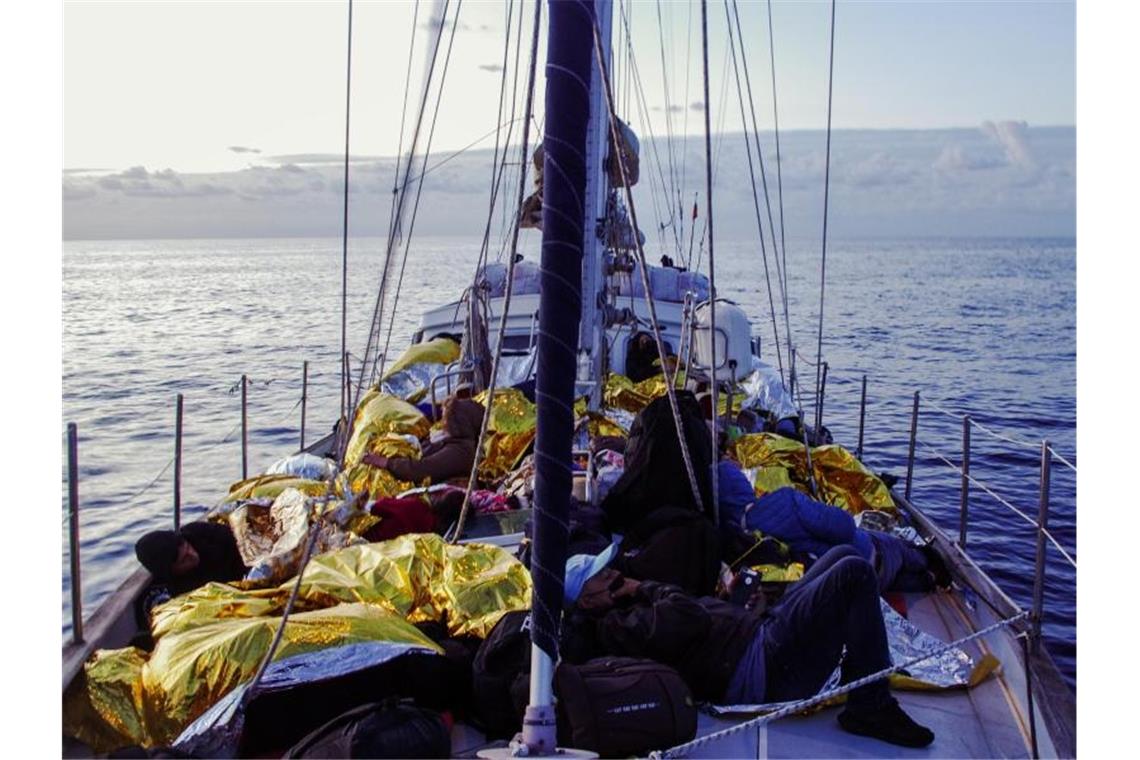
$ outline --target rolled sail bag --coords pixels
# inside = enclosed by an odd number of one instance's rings
[[[290,758],[450,758],[451,747],[449,730],[438,713],[403,703],[384,702],[366,704],[344,713],[318,728],[288,750],[284,757]]]
[[[597,752],[603,757],[642,756],[652,751],[664,749],[689,741],[695,737],[697,726],[697,709],[690,690],[676,670],[651,660],[621,657],[604,657],[591,660],[581,665],[559,664],[555,672],[554,687],[557,698],[558,741],[560,745]]]

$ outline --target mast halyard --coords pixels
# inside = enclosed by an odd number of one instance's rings
[[[606,322],[604,310],[599,308],[605,280],[602,225],[609,193],[608,175],[603,166],[609,135],[608,120],[599,117],[607,113],[602,75],[595,61],[591,65],[592,73],[589,98],[590,112],[586,137],[586,183],[583,228],[584,233],[582,268],[582,304],[579,338],[578,383],[589,390],[587,396],[588,409],[600,410],[606,369]],[[607,67],[610,63],[612,54],[612,0],[594,0],[594,10]]]

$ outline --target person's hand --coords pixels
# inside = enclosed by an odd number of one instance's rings
[[[387,468],[388,464],[388,457],[378,454],[371,453],[363,455],[361,462],[379,468]]]

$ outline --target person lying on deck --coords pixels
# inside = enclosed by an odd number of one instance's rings
[[[565,593],[567,603],[596,622],[596,634],[602,648],[609,654],[649,658],[676,668],[698,699],[724,704],[758,704],[805,699],[818,693],[838,664],[843,684],[878,672],[891,664],[874,569],[849,545],[830,549],[769,609],[758,595],[750,609],[711,597],[692,597],[673,585],[629,579],[607,566],[607,552],[595,557],[576,555],[567,562]],[[935,734],[909,717],[890,694],[885,677],[851,691],[838,721],[843,730],[901,746],[924,747],[932,742]]]
[[[361,461],[369,465],[386,469],[400,480],[420,484],[427,478],[434,484],[458,477],[468,477],[475,458],[476,448],[485,408],[477,402],[468,398],[451,397],[444,405],[443,418],[444,435],[440,440],[431,442],[423,447],[422,456],[418,461],[402,457],[388,457],[377,454],[365,454]]]
[[[927,591],[936,586],[947,587],[950,583],[949,574],[944,564],[934,551],[926,547],[920,548],[891,534],[859,528],[850,514],[839,508],[816,501],[791,487],[784,487],[758,498],[750,481],[737,464],[729,459],[718,462],[719,514],[722,522],[773,537],[787,544],[795,556],[821,556],[834,546],[851,546],[876,569],[880,591]]]
[[[176,596],[200,587],[209,582],[228,582],[242,579],[248,571],[238,550],[235,538],[228,525],[206,522],[193,522],[183,526],[177,531],[163,530],[147,533],[136,542],[135,549],[138,560],[154,577],[155,583],[164,587],[170,596]]]

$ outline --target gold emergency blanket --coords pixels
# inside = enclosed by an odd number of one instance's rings
[[[309,480],[286,474],[270,474],[257,476],[236,482],[230,488],[227,496],[223,499],[223,503],[236,502],[251,499],[262,499],[271,500],[276,498],[285,490],[291,488],[296,489],[309,496],[321,496],[327,491],[327,484],[322,481]]]
[[[498,388],[494,392],[487,436],[479,469],[480,480],[494,481],[508,474],[516,467],[535,438],[536,430],[536,408],[521,391],[513,388]],[[487,392],[485,391],[473,399],[486,406]]]
[[[419,484],[415,484],[400,480],[386,469],[371,466],[363,461],[347,468],[337,480],[342,490],[346,482],[352,493],[357,494],[367,491],[371,499],[393,497]],[[421,452],[418,443],[413,443],[408,436],[394,433],[386,433],[373,437],[370,446],[370,452],[388,457],[400,457],[419,460]]]
[[[444,371],[446,367],[459,358],[460,346],[455,341],[445,338],[439,337],[425,342],[412,345],[390,366],[381,379],[381,386],[385,392],[414,403],[424,398],[433,379]]]
[[[296,574],[304,554],[311,516],[322,515],[316,527],[318,534],[313,552],[318,554],[362,542],[359,534],[378,521],[355,505],[336,501],[326,504],[308,498],[299,490],[289,489],[278,496],[269,509],[257,504],[244,504],[230,513],[228,519],[244,563],[250,568],[245,580],[260,584],[278,583]]]
[[[293,579],[276,587],[250,591],[214,582],[158,606],[153,614],[153,630],[157,643],[150,657],[135,649],[100,651],[85,666],[86,682],[65,701],[65,731],[103,751],[132,742],[151,746],[170,742],[193,720],[233,688],[249,679],[266,651],[294,583]],[[306,569],[296,605],[275,660],[310,651],[366,641],[405,643],[440,650],[410,624],[431,619],[445,624],[451,635],[485,637],[505,612],[530,608],[531,586],[528,571],[503,548],[478,544],[448,545],[436,534],[408,535],[380,543],[358,545],[312,558]]]
[[[345,457],[345,467],[350,468],[359,463],[365,453],[381,453],[375,448],[382,437],[387,433],[409,434],[421,439],[427,436],[430,430],[430,423],[415,406],[374,387],[367,392],[359,404],[355,413],[352,436],[347,447]]]
[[[231,690],[252,677],[268,649],[278,626],[277,617],[231,617],[214,620],[162,636],[140,668],[135,666],[146,654],[132,648],[99,653],[85,668],[88,698],[95,715],[78,712],[64,715],[64,731],[80,738],[105,739],[105,728],[91,718],[99,718],[130,743],[152,746],[170,744],[190,723]],[[276,661],[307,652],[361,642],[382,641],[408,644],[438,652],[440,648],[403,618],[378,606],[356,603],[292,614],[286,624],[281,644],[273,656]],[[125,681],[134,674],[129,693]],[[110,749],[105,745],[94,748],[98,751]]]
[[[840,446],[832,444],[813,448],[811,452],[812,468],[824,502],[856,514],[866,509],[895,510],[895,505],[886,486],[849,452]],[[733,446],[733,457],[746,469],[755,469],[753,483],[758,495],[762,495],[790,484],[809,494],[807,456],[802,443],[771,433],[742,435]]]

